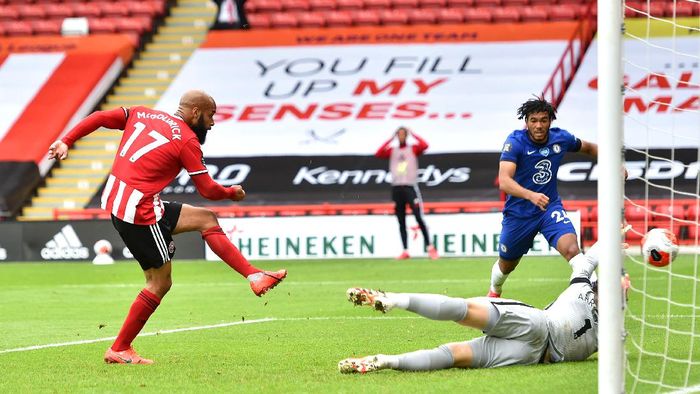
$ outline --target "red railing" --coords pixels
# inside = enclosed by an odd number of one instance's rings
[[[637,244],[648,229],[656,227],[668,228],[674,232],[682,244],[693,244],[699,228],[699,215],[696,199],[674,200],[672,204],[668,199],[651,199],[625,201],[626,219],[634,228],[626,234],[628,242]],[[322,203],[323,204],[251,206],[240,205],[236,206],[207,206],[220,217],[272,217],[322,215],[382,215],[393,214],[393,203],[338,204]],[[428,202],[424,204],[424,211],[430,214],[459,213],[500,212],[504,203],[500,201],[463,201],[461,202]],[[597,239],[597,202],[593,200],[569,200],[564,202],[565,208],[570,211],[577,210],[581,215],[581,233],[584,245],[589,245]],[[78,209],[67,209],[55,208],[53,214],[55,220],[109,219],[110,214],[98,208]]]
[[[596,31],[596,19],[593,12],[595,2],[589,2],[586,13],[581,18],[579,23],[568,43],[566,48],[546,85],[542,92],[542,96],[556,107],[560,104],[580,65]]]

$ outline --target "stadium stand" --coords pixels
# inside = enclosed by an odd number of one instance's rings
[[[215,13],[215,7],[206,1],[180,1],[179,5],[168,10],[169,14],[132,65],[126,76],[120,79],[102,107],[104,109],[140,104],[153,106],[190,54],[203,39]],[[47,177],[45,186],[39,188],[30,205],[24,209],[20,220],[39,220],[52,217],[52,209],[59,207],[73,208],[85,206],[90,198],[101,185],[111,165],[113,155],[122,133],[104,130],[93,134],[80,141],[71,152],[71,157],[52,172],[51,176]],[[48,4],[36,4],[47,13],[89,17],[91,31],[102,33],[128,33],[140,37],[149,34],[156,24],[156,19],[166,15],[165,0],[110,3],[104,2]],[[19,6],[0,6],[4,9],[16,10]]]
[[[204,40],[216,10],[207,0],[182,0],[168,10],[165,0],[132,1],[115,3],[106,1],[83,2],[63,1],[35,3],[9,0],[0,2],[0,36],[47,35],[60,34],[60,22],[67,17],[87,17],[92,33],[126,33],[140,38],[154,31],[153,37],[106,100],[103,109],[139,104],[154,106],[191,54]],[[245,5],[252,29],[280,29],[480,23],[512,24],[584,20],[597,12],[580,1],[555,0],[248,0]],[[45,187],[39,188],[29,207],[25,208],[20,220],[105,218],[108,214],[98,209],[82,209],[103,183],[119,141],[120,133],[103,131],[79,141],[68,160],[47,178]],[[693,201],[678,200],[674,202],[653,200],[646,206],[633,202],[627,203],[626,218],[635,230],[628,233],[628,239],[640,238],[648,229],[661,226],[672,227],[683,243],[688,243],[696,234],[697,211]],[[256,205],[212,208],[222,217],[385,214],[392,211],[391,205],[381,203],[368,204]],[[592,37],[593,26],[589,25],[579,31],[567,48],[545,89],[549,99],[556,103],[560,102]],[[647,2],[628,2],[627,16],[692,16],[700,15],[699,5],[687,2],[673,8],[670,1],[654,2],[647,11]],[[501,206],[499,201],[485,202],[435,202],[426,204],[427,211],[432,214],[499,211]],[[581,211],[583,237],[586,244],[596,239],[597,211],[594,200],[568,201],[567,208]],[[564,59],[573,59],[573,64],[564,63]],[[164,23],[158,26],[159,17]]]

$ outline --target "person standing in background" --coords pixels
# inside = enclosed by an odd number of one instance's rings
[[[437,251],[430,241],[429,233],[423,218],[423,202],[417,183],[418,157],[426,151],[428,147],[427,142],[416,134],[411,132],[405,127],[399,127],[392,137],[379,148],[375,154],[377,158],[389,159],[389,167],[392,177],[392,198],[395,203],[395,213],[399,223],[399,227],[403,248],[403,252],[396,258],[400,260],[409,259],[410,255],[408,251],[408,239],[406,227],[406,204],[409,204],[422,233],[425,247],[430,258],[434,260],[439,257]],[[418,143],[410,145],[407,141],[410,134]],[[399,147],[391,147],[394,138],[398,139]]]

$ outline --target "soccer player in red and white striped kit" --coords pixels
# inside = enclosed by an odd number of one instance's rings
[[[146,278],[146,286],[137,296],[114,343],[105,353],[104,360],[109,363],[152,364],[152,360],[140,357],[133,349],[131,344],[172,285],[171,262],[175,249],[171,235],[191,231],[199,231],[207,244],[224,262],[249,280],[251,288],[257,297],[263,295],[286,277],[287,271],[283,269],[275,272],[263,271],[251,265],[230,241],[220,227],[216,215],[210,210],[186,204],[163,202],[158,195],[179,173],[182,168],[187,171],[200,194],[210,200],[227,200],[240,201],[246,196],[242,186],[222,187],[211,178],[205,166],[201,146],[214,123],[213,117],[216,111],[216,104],[212,97],[201,91],[194,90],[185,93],[181,98],[178,108],[174,115],[140,106],[94,112],[76,125],[66,136],[52,144],[49,150],[49,158],[62,160],[67,157],[68,150],[76,141],[101,127],[124,130],[123,136],[102,196],[102,208],[111,212],[113,225],[142,268]]]

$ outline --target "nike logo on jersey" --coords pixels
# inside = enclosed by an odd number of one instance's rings
[[[527,154],[530,155],[536,152],[536,150],[530,151],[528,149]]]

